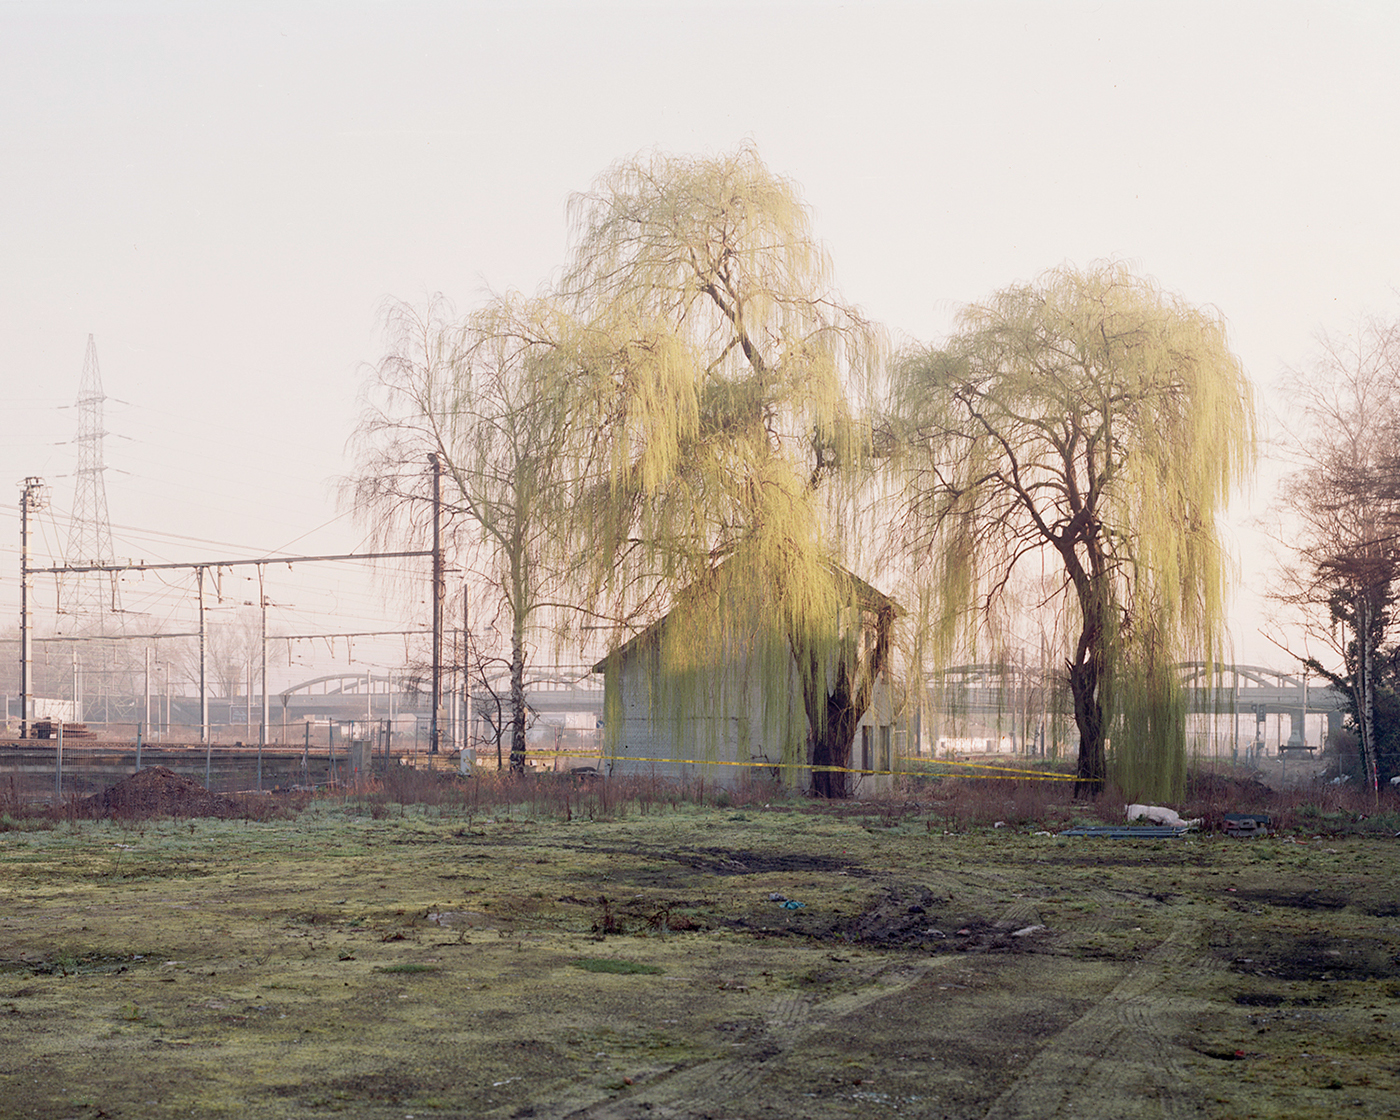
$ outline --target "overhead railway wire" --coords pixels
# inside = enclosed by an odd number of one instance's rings
[[[206,663],[206,620],[209,609],[205,597],[205,573],[255,566],[261,574],[270,566],[372,561],[431,557],[433,553],[423,550],[391,550],[366,553],[327,553],[298,556],[287,555],[206,559],[195,561],[167,562],[65,564],[50,566],[26,566],[25,577],[39,575],[72,575],[193,570],[198,578],[200,662],[201,741],[209,742],[209,718]],[[262,641],[264,656],[268,641],[296,640],[302,637],[325,640],[343,636],[348,641],[355,636],[386,636],[390,632],[384,628],[340,633],[322,631],[312,635],[283,637],[266,632],[267,600],[260,581],[259,606],[263,618]],[[28,695],[22,695],[21,703],[27,707]],[[27,618],[22,618],[22,629],[29,625]],[[401,629],[393,632],[397,637],[405,633]]]

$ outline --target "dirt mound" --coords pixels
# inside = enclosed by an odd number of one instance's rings
[[[1256,802],[1269,796],[1273,791],[1255,775],[1244,776],[1220,773],[1208,770],[1195,770],[1188,772],[1186,783],[1186,797],[1188,801],[1213,801],[1230,804],[1247,803],[1252,799]]]
[[[143,769],[102,792],[83,799],[78,806],[79,816],[96,818],[203,817],[240,817],[246,815],[244,806],[236,800],[212,793],[193,779],[180,775],[165,767],[153,766]]]

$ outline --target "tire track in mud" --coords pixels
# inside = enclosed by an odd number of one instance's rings
[[[1180,992],[1191,990],[1215,968],[1200,948],[1202,929],[1197,921],[1180,921],[1165,940],[1133,966],[1113,990],[1089,1012],[1064,1030],[1024,1067],[1015,1081],[984,1114],[984,1120],[1119,1120],[1127,1100],[1135,1101],[1136,1115],[1172,1118],[1198,1115],[1197,1102],[1184,1096],[1181,1089],[1190,1083],[1184,1048],[1172,1039],[1185,1007]],[[1170,994],[1157,995],[1170,973]]]
[[[770,1030],[793,1030],[809,1019],[813,1001],[806,997],[794,994],[789,994],[777,999],[769,1011],[767,1018],[767,1024]]]
[[[1002,914],[998,924],[1008,926],[1023,927],[1041,923],[1040,911],[1036,900],[1030,899],[1020,899],[1009,905]]]
[[[772,1001],[764,1018],[767,1030],[753,1057],[725,1057],[666,1072],[623,1098],[550,1113],[535,1109],[534,1117],[550,1116],[560,1120],[636,1120],[642,1116],[656,1120],[692,1120],[696,1117],[722,1115],[725,1108],[737,1106],[762,1085],[769,1061],[797,1050],[808,1038],[873,1003],[899,995],[930,973],[959,962],[951,955],[922,959],[917,965],[904,964],[877,972],[861,990],[818,1003],[801,994],[786,992]]]
[[[761,1092],[770,1072],[782,1069],[784,1058],[797,1052],[815,1036],[880,1001],[897,997],[933,973],[966,964],[964,953],[941,953],[885,966],[866,978],[859,990],[820,1001],[805,993],[788,991],[775,996],[754,1024],[760,1028],[744,1045],[747,1054],[734,1054],[669,1069],[653,1067],[631,1071],[639,1084],[620,1098],[585,1103],[576,1096],[570,1101],[556,1101],[552,1109],[536,1106],[532,1115],[539,1120],[679,1120],[747,1115],[746,1106]],[[1008,947],[1007,937],[1016,929],[1041,922],[1039,899],[1021,896],[1008,900],[995,919],[984,922],[986,934],[967,946],[965,951],[986,952]],[[890,888],[890,898],[902,912],[904,900],[896,888]],[[1112,899],[1110,892],[1097,891],[1101,903]]]

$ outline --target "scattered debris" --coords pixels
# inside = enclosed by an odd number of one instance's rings
[[[1129,823],[1140,820],[1151,824],[1181,828],[1199,827],[1203,822],[1202,818],[1184,819],[1174,810],[1167,807],[1133,803],[1126,806],[1126,819]]]
[[[32,725],[32,733],[34,738],[41,739],[55,739],[59,738],[60,723],[50,720],[37,720]],[[68,722],[61,723],[62,737],[66,739],[85,738],[95,738],[96,733],[87,728],[86,723]]]
[[[1236,838],[1250,838],[1268,835],[1269,816],[1265,814],[1249,814],[1227,813],[1223,819],[1224,835]]]

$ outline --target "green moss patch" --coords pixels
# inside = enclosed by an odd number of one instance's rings
[[[662,974],[666,971],[660,967],[639,962],[610,958],[580,958],[571,962],[572,966],[590,972],[626,975],[637,974]]]

